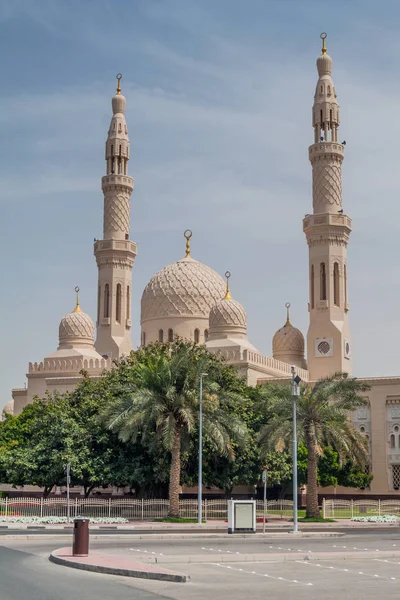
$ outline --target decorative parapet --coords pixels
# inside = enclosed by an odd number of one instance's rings
[[[245,349],[243,353],[243,360],[249,363],[259,366],[264,367],[266,370],[275,372],[277,374],[281,374],[285,376],[291,376],[291,365],[282,361],[269,357],[260,354],[256,352]],[[300,376],[303,381],[308,381],[309,377],[309,374],[307,370],[297,367],[296,368],[296,373]]]
[[[59,373],[60,372],[74,372],[78,373],[82,370],[93,371],[103,371],[111,368],[112,363],[112,359],[91,359],[76,358],[72,359],[46,359],[39,363],[29,363],[29,374],[33,374],[43,372]]]
[[[257,370],[266,372],[274,376],[291,378],[291,365],[282,361],[277,360],[273,358],[265,356],[257,352],[246,349],[241,349],[236,346],[231,346],[233,347],[210,349],[210,350],[224,357],[228,362],[235,363],[239,366],[241,362],[246,364],[242,366],[254,366]],[[309,374],[307,370],[296,367],[296,372],[304,382],[309,380]]]

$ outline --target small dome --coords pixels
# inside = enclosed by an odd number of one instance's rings
[[[325,54],[321,54],[316,61],[318,73],[319,77],[322,77],[324,75],[331,75],[332,69],[332,59],[329,55]]]
[[[74,311],[64,316],[61,320],[59,327],[59,349],[64,348],[69,348],[75,345],[88,345],[93,346],[94,344],[95,331],[94,324],[90,316],[81,311],[78,294],[80,289],[76,286],[75,291],[77,295],[76,300],[76,306]]]
[[[94,345],[94,324],[90,316],[83,312],[73,312],[64,316],[61,321],[59,327],[59,340],[60,346],[64,344],[79,341],[79,342]]]
[[[247,325],[246,318],[246,313],[244,307],[237,301],[231,298],[221,300],[214,305],[211,309],[209,317],[210,328],[221,327],[235,327],[242,328],[245,334]]]
[[[240,303],[232,298],[229,288],[229,279],[231,275],[229,271],[225,272],[226,280],[226,289],[224,298],[218,301],[211,309],[209,315],[209,340],[227,338],[245,338],[247,333],[247,322],[245,309]]]
[[[154,275],[145,288],[141,300],[141,322],[156,318],[174,316],[199,316],[208,318],[211,307],[225,294],[225,284],[221,276],[215,271],[202,263],[188,256],[183,259],[168,265]]]
[[[302,368],[306,368],[306,362],[304,357],[305,349],[305,344],[304,337],[301,331],[291,325],[289,318],[289,309],[290,305],[288,302],[286,306],[288,314],[286,324],[276,332],[273,338],[272,347],[273,345],[273,358]]]
[[[112,99],[112,106],[113,114],[120,113],[124,113],[126,108],[126,98],[121,94],[116,94]]]

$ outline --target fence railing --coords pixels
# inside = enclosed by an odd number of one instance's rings
[[[359,499],[361,500],[329,499],[324,499],[322,506],[322,514],[323,518],[342,519],[350,519],[354,517],[365,516],[370,516],[393,515],[400,516],[400,500],[393,499],[385,500]]]
[[[76,498],[70,500],[70,511],[71,517],[84,516],[101,518],[105,517],[112,518],[121,517],[130,520],[149,520],[159,518],[164,518],[168,515],[169,501],[164,499],[138,499],[124,498],[120,499]],[[18,497],[14,498],[0,498],[0,516],[14,516],[39,517],[52,516],[67,517],[67,498],[37,498]],[[202,505],[202,519],[207,520],[227,520],[227,513],[228,501],[224,499],[204,499]],[[288,500],[269,500],[266,505],[268,518],[284,518],[292,515],[293,507],[293,502]],[[180,517],[198,519],[198,504],[196,499],[180,499]],[[256,500],[257,516],[262,517],[264,509],[264,500]]]

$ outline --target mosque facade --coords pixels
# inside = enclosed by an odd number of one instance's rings
[[[339,142],[340,111],[332,75],[332,60],[325,50],[325,34],[320,34],[323,41],[322,51],[317,60],[318,77],[312,112],[313,142],[309,148],[313,188],[312,211],[303,218],[303,227],[309,251],[309,323],[306,355],[304,334],[291,324],[288,303],[286,323],[273,336],[272,356],[265,356],[252,345],[247,335],[246,313],[244,307],[232,297],[229,285],[230,272],[224,277],[192,256],[191,247],[192,231],[186,230],[186,255],[157,272],[145,287],[141,301],[141,345],[170,341],[177,337],[206,345],[210,351],[221,354],[254,386],[269,380],[290,380],[292,364],[305,384],[341,371],[351,374],[352,351],[349,321],[347,250],[352,226],[351,219],[342,208],[342,168],[345,144]],[[29,364],[26,388],[12,390],[12,400],[3,410],[18,414],[37,396],[56,390],[62,393],[73,389],[81,377],[82,368],[95,378],[100,377],[113,361],[127,355],[133,348],[131,338],[131,297],[132,273],[137,247],[130,239],[130,200],[135,181],[128,173],[130,146],[125,116],[126,100],[122,94],[119,74],[117,92],[112,99],[112,116],[105,150],[106,172],[102,180],[104,199],[103,239],[95,241],[94,250],[98,271],[96,327],[90,316],[80,309],[78,291],[74,310],[62,318],[59,328],[59,344],[57,350],[42,361]],[[365,394],[370,402],[352,416],[354,424],[369,440],[370,465],[374,478],[369,489],[362,490],[323,488],[324,495],[363,495],[380,497],[400,495],[400,377],[362,378],[372,388]]]

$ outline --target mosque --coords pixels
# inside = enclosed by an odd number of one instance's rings
[[[261,354],[247,337],[245,308],[230,295],[228,272],[225,280],[210,267],[196,260],[191,253],[191,230],[185,231],[186,255],[157,272],[145,287],[141,301],[141,345],[159,341],[172,341],[176,336],[206,345],[211,351],[221,353],[247,378],[248,384],[254,386],[268,380],[289,379],[292,364],[304,382],[311,382],[339,371],[351,373],[351,347],[349,321],[347,250],[352,223],[342,207],[342,168],[345,146],[338,141],[340,118],[336,89],[332,79],[332,58],[326,53],[325,34],[321,34],[322,51],[317,60],[318,77],[312,113],[313,142],[309,148],[309,157],[312,167],[313,197],[312,212],[303,218],[303,227],[309,250],[309,324],[306,357],[304,335],[291,324],[288,303],[286,323],[273,335],[272,357]],[[81,377],[80,372],[83,368],[95,379],[111,366],[112,360],[120,358],[132,351],[131,330],[131,297],[132,271],[138,246],[130,239],[130,200],[135,181],[128,173],[130,147],[125,116],[126,100],[121,91],[119,73],[117,90],[112,100],[112,116],[105,149],[106,173],[101,180],[104,199],[103,239],[94,241],[94,250],[98,271],[97,308],[96,327],[90,316],[81,310],[77,288],[76,307],[60,321],[58,349],[39,362],[29,363],[26,388],[12,390],[12,401],[3,409],[17,415],[37,396],[42,397],[46,390],[65,392],[74,388]],[[370,386],[368,406],[360,408],[353,416],[354,425],[369,438],[370,464],[374,477],[369,490],[360,490],[324,488],[324,494],[395,497],[400,495],[400,377],[363,378]]]

